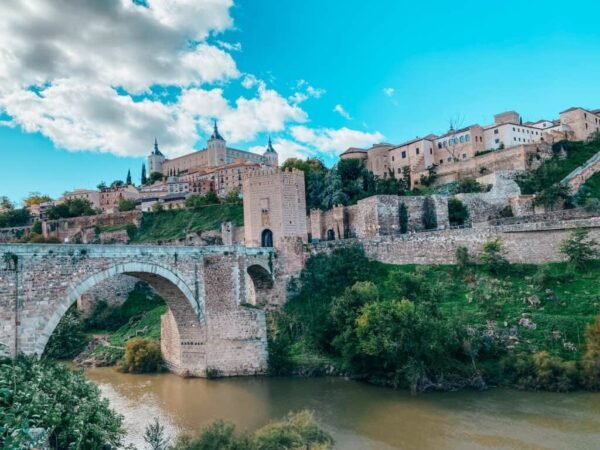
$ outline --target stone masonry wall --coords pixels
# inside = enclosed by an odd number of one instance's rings
[[[460,246],[466,247],[472,256],[477,257],[480,253],[482,245],[489,239],[499,238],[503,241],[509,261],[513,262],[537,264],[564,260],[564,256],[560,254],[559,249],[561,242],[570,235],[571,231],[578,226],[589,229],[591,237],[600,241],[600,218],[587,219],[558,222],[553,224],[531,223],[484,228],[458,229],[393,236],[383,236],[362,240],[353,239],[319,244],[313,247],[313,252],[328,252],[339,246],[362,245],[368,257],[385,263],[396,264],[455,264],[455,250]]]
[[[98,301],[105,301],[109,306],[113,307],[122,305],[127,299],[128,295],[135,287],[139,280],[133,277],[125,275],[117,275],[98,284],[80,296],[77,300],[77,308],[81,311],[84,316],[88,316],[93,310]]]

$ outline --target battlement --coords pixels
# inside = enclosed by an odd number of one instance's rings
[[[303,172],[299,170],[294,168],[290,169],[268,168],[258,168],[256,169],[247,171],[243,176],[243,180],[249,179],[270,178],[278,175],[282,177],[293,177],[304,176]]]

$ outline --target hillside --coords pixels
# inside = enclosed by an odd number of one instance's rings
[[[541,192],[562,180],[574,170],[588,161],[588,159],[600,151],[600,142],[577,142],[563,141],[553,145],[553,150],[554,156],[550,159],[546,161],[537,169],[522,175],[516,180],[520,186],[523,194],[535,194]]]
[[[481,383],[517,386],[532,389],[569,390],[578,384],[578,368],[586,348],[586,329],[600,313],[600,262],[590,264],[587,271],[574,271],[565,263],[534,265],[510,264],[495,274],[484,265],[454,266],[416,265],[396,266],[367,260],[360,248],[338,249],[330,256],[320,255],[310,259],[300,278],[301,287],[293,291],[283,311],[272,316],[270,322],[271,369],[275,373],[321,373],[333,365],[344,373],[377,383],[406,386],[415,380],[416,389],[453,389],[467,386],[480,387]],[[550,370],[551,375],[544,377],[543,370]]]
[[[181,239],[191,232],[200,232],[218,229],[223,222],[231,222],[239,226],[243,225],[243,206],[238,204],[219,204],[217,205],[209,205],[192,210],[171,210],[144,214],[139,228],[133,235],[132,242],[142,243],[147,242],[169,241]]]

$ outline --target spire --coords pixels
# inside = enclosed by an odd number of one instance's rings
[[[214,123],[214,128],[212,136],[211,134],[211,139],[216,139],[224,141],[224,139],[220,134],[218,130],[217,121],[215,118]]]
[[[276,153],[275,149],[273,148],[272,143],[271,136],[269,136],[268,143],[268,145],[265,153]]]
[[[160,151],[158,146],[157,139],[158,138],[155,138],[154,149],[152,153],[153,155],[164,156]]]

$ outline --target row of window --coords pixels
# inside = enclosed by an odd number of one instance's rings
[[[470,142],[471,139],[470,134],[465,134],[467,135],[462,135],[459,137],[450,138],[448,141],[444,140],[445,141],[438,142],[438,148],[446,148],[449,144],[450,146],[459,144],[460,143]],[[476,140],[477,142],[477,138],[476,136]]]

